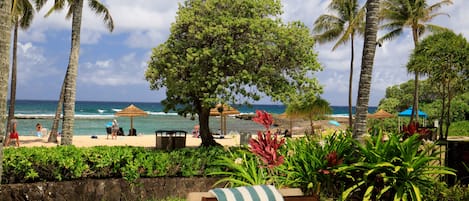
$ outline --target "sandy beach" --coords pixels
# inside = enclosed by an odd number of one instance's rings
[[[91,135],[77,135],[73,137],[73,145],[80,147],[105,146],[128,146],[151,147],[156,147],[156,139],[155,134],[144,134],[137,136],[118,136],[116,140],[106,139],[107,135],[94,135],[98,138],[92,138]],[[20,136],[20,147],[36,147],[38,146],[51,147],[59,145],[55,143],[47,143],[48,137],[24,136]],[[340,126],[334,126],[329,124],[327,120],[314,121],[314,125],[319,126],[323,132],[327,130],[341,130],[345,129],[347,120],[346,118],[333,118],[340,123]],[[300,136],[304,134],[305,130],[310,127],[310,122],[303,120],[295,120],[292,125],[292,128],[294,136]],[[239,146],[240,142],[239,135],[235,134],[227,134],[224,139],[214,139],[223,146]],[[186,138],[186,147],[199,147],[202,139],[193,137],[189,133]],[[279,127],[281,130],[290,129],[288,121],[285,118]],[[9,147],[14,147],[13,141]],[[251,134],[255,137],[255,132]],[[273,128],[274,131],[277,128]],[[60,136],[59,141],[60,143]]]
[[[106,135],[97,135],[98,138],[96,139],[91,138],[91,136],[73,136],[73,145],[80,147],[105,146],[130,146],[151,147],[155,147],[156,143],[156,139],[155,135],[147,134],[149,135],[133,136],[118,136],[116,140],[106,139]],[[20,147],[36,147],[40,146],[49,147],[57,146],[59,144],[53,143],[48,143],[46,137],[26,136],[20,136]],[[234,135],[228,135],[223,139],[214,139],[219,143],[224,146],[235,146],[239,145],[239,137]],[[198,147],[201,143],[201,139],[193,137],[189,134],[186,139],[186,147]],[[9,147],[15,147],[13,141]],[[59,141],[60,143],[60,136]]]

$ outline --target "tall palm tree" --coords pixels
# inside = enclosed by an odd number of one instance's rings
[[[0,0],[0,140],[3,140],[6,134],[6,130],[5,126],[7,122],[6,115],[8,86],[9,72],[10,63],[11,27],[11,0]],[[1,181],[3,170],[3,141],[0,144],[0,181]]]
[[[318,35],[315,35],[315,39],[320,43],[331,42],[329,41],[337,40],[337,41],[332,50],[336,50],[338,46],[347,42],[350,41],[351,49],[350,71],[349,76],[349,92],[348,96],[349,116],[349,127],[352,128],[352,90],[353,74],[354,52],[354,38],[356,34],[362,34],[363,32],[364,15],[365,15],[364,9],[359,7],[357,0],[333,0],[328,7],[339,15],[326,14],[322,15],[315,21],[313,31]]]
[[[355,121],[353,131],[353,136],[361,141],[363,136],[367,132],[366,121],[366,116],[368,112],[368,107],[371,84],[373,66],[377,42],[377,33],[379,21],[379,10],[380,0],[368,0],[366,4],[366,19],[364,39],[364,44],[362,56],[361,68],[359,85],[358,90],[357,104]]]
[[[7,129],[7,134],[10,130],[11,121],[14,117],[16,97],[16,87],[17,81],[16,83],[17,73],[17,54],[18,32],[18,28],[26,29],[30,27],[31,24],[34,17],[34,9],[32,5],[29,0],[14,0],[13,3],[11,13],[14,26],[13,45],[13,52],[11,72],[10,95],[10,102],[8,118]]]
[[[444,28],[436,25],[430,24],[429,23],[432,19],[445,13],[438,13],[437,10],[443,6],[452,4],[452,0],[442,0],[429,6],[426,0],[383,0],[381,12],[381,17],[384,21],[382,28],[390,31],[383,35],[380,41],[393,39],[402,34],[405,28],[411,28],[414,47],[416,46],[420,38],[426,31],[445,30]],[[415,119],[418,123],[418,99],[419,89],[418,85],[419,79],[419,72],[417,69],[413,71],[415,75],[414,82],[413,107],[410,122],[411,122]]]
[[[83,6],[84,0],[55,0],[53,7],[47,12],[46,17],[55,11],[59,11],[63,9],[66,4],[68,7],[67,18],[72,18],[71,48],[67,70],[64,81],[63,106],[62,138],[61,143],[63,145],[71,145],[72,143],[74,123],[75,106],[76,94],[76,79],[78,70],[78,66],[80,46],[80,36]],[[114,29],[114,24],[111,16],[107,8],[97,0],[88,0],[89,7],[95,12],[103,16],[103,20],[110,32]],[[38,8],[41,8],[47,0],[36,0]],[[61,104],[59,100],[59,104]]]

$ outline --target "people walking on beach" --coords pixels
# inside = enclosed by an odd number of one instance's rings
[[[36,133],[37,137],[42,137],[42,131],[41,133],[42,125],[39,123],[37,123],[36,126]]]
[[[112,128],[111,139],[117,139],[117,134],[119,131],[119,125],[116,119],[114,119],[112,123],[111,130]]]
[[[16,141],[16,146],[19,147],[19,135],[17,131],[17,122],[14,118],[11,122],[12,126],[11,124],[11,131],[8,138],[7,137],[6,146],[9,146],[11,139],[15,139]]]

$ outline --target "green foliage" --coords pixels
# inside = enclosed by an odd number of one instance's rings
[[[230,150],[229,155],[221,156],[215,161],[215,165],[219,165],[220,169],[219,171],[211,172],[210,175],[219,176],[224,177],[216,183],[226,183],[228,186],[233,187],[248,185],[256,185],[272,183],[275,179],[273,175],[269,175],[266,168],[261,166],[262,163],[258,157],[251,152],[245,147],[245,148]]]
[[[467,121],[463,121],[455,122],[450,125],[449,132],[449,136],[469,136],[469,120],[465,120]]]
[[[369,138],[364,145],[357,144],[360,151],[361,159],[354,163],[338,168],[335,172],[339,174],[345,174],[354,180],[342,194],[343,199],[355,196],[361,197],[365,200],[386,200],[394,198],[396,200],[424,200],[425,196],[431,193],[438,180],[438,176],[446,174],[455,175],[454,170],[438,165],[439,156],[440,152],[436,150],[436,144],[420,141],[416,134],[402,141],[400,135],[389,135],[389,140],[382,141],[383,134]]]
[[[147,149],[140,147],[110,147],[106,146],[87,148],[79,148],[72,146],[59,146],[50,148],[42,147],[38,147],[28,148],[24,147],[16,148],[7,148],[4,152],[4,175],[9,175],[3,179],[3,183],[9,183],[45,181],[58,181],[91,178],[123,178],[129,181],[133,181],[141,177],[186,176],[184,177],[199,176],[207,176],[209,172],[220,170],[212,163],[217,157],[227,154],[223,149],[219,148],[196,149],[186,148],[171,152]]]
[[[259,100],[262,95],[271,96],[273,100],[283,100],[296,91],[299,86],[306,88],[312,91],[319,91],[320,87],[316,79],[310,74],[321,69],[313,49],[314,41],[307,27],[299,22],[283,23],[279,16],[282,12],[280,1],[268,0],[246,0],[238,1],[216,0],[190,0],[183,3],[177,13],[176,22],[172,24],[170,36],[164,43],[153,49],[151,58],[145,75],[150,84],[151,89],[160,89],[165,87],[167,97],[162,102],[166,111],[173,110],[182,115],[198,113],[200,118],[201,109],[208,109],[215,104],[221,102],[232,102],[237,103],[242,101]],[[201,130],[205,128],[201,124]]]
[[[302,188],[303,192],[309,195],[322,193],[328,195],[337,194],[340,190],[336,183],[344,182],[336,175],[331,172],[338,164],[330,164],[331,162],[327,160],[327,156],[334,152],[337,154],[336,160],[346,163],[353,161],[354,155],[353,140],[350,134],[340,133],[335,133],[323,139],[325,141],[320,141],[309,136],[287,141],[286,145],[283,150],[287,156],[285,162],[280,171],[284,177],[280,179],[283,185]]]

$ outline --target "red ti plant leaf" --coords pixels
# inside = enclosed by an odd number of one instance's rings
[[[284,156],[282,156],[278,153],[278,149],[285,143],[285,139],[278,140],[278,135],[275,133],[273,137],[269,129],[272,124],[273,124],[273,120],[272,115],[265,111],[256,110],[256,115],[253,119],[253,121],[262,125],[266,128],[265,134],[260,131],[258,133],[258,139],[250,139],[249,143],[251,148],[250,147],[251,152],[258,156],[268,168],[272,168],[281,165],[284,161]]]
[[[336,151],[332,151],[332,152],[326,155],[325,158],[327,162],[327,169],[320,169],[319,172],[324,174],[326,175],[331,173],[330,169],[329,171],[328,169],[341,164],[343,163],[343,158],[338,159],[338,155]]]
[[[273,119],[272,115],[265,111],[257,110],[256,111],[256,116],[252,118],[253,121],[262,125],[267,129],[265,130],[269,130],[270,127],[273,123]]]
[[[258,138],[256,139],[251,138],[249,142],[250,146],[250,151],[259,157],[268,168],[272,168],[281,165],[284,161],[284,156],[282,156],[278,153],[278,149],[285,143],[285,139],[278,140],[277,133],[272,138],[271,132],[267,131],[265,135],[259,131],[258,134]]]

